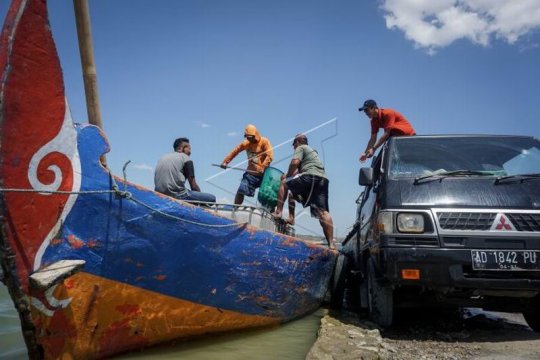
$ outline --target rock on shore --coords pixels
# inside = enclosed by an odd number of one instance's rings
[[[327,314],[321,320],[321,325],[318,332],[317,339],[307,355],[305,360],[362,360],[381,359],[381,352],[385,352],[382,338],[378,329],[365,322],[360,322],[356,314],[342,314],[337,317]]]

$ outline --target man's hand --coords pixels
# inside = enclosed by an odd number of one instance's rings
[[[360,162],[365,162],[367,159],[372,157],[374,152],[373,148],[369,148],[366,152],[362,153],[359,159]]]
[[[372,157],[374,153],[374,149],[372,148],[371,148],[367,150],[366,154],[367,158],[371,158]]]
[[[373,148],[370,148],[366,150],[368,151],[362,153],[362,155],[360,155],[360,162],[364,162],[365,161],[371,157],[373,156]]]
[[[226,163],[223,163],[219,166],[223,169],[226,169],[227,168],[227,164]]]

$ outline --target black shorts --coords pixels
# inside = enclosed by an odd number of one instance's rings
[[[314,175],[303,174],[288,178],[286,181],[287,186],[297,201],[301,202],[304,207],[310,206],[311,216],[319,218],[319,211],[329,211],[328,200],[328,187],[329,183],[328,179]]]

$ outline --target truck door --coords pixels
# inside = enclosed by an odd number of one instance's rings
[[[360,225],[358,233],[359,240],[358,243],[360,247],[360,252],[362,252],[372,239],[372,235],[373,223],[377,215],[376,213],[377,193],[379,188],[382,171],[381,170],[385,147],[383,149],[376,158],[373,159],[371,167],[373,168],[373,184],[370,186],[365,188],[363,197],[358,214],[358,221]]]

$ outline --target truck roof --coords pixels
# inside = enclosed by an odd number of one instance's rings
[[[392,139],[407,138],[465,138],[483,138],[481,137],[490,138],[499,138],[504,137],[513,138],[536,139],[534,136],[516,135],[507,135],[485,134],[433,134],[429,135],[430,134],[426,135],[402,136],[396,137],[392,137]]]

